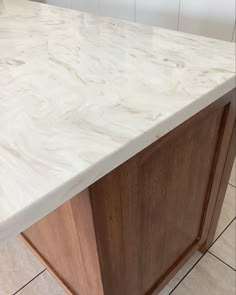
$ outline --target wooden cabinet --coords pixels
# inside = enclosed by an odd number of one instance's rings
[[[175,30],[177,29],[178,19],[179,4],[179,0],[167,0],[169,1],[163,0],[136,0],[136,21],[142,23],[161,27]]]
[[[206,36],[208,37],[222,39],[228,41],[232,40],[233,31],[235,22],[235,0],[227,0],[225,3],[221,0],[182,0],[180,5],[179,28],[180,31]]]
[[[124,19],[134,21],[135,19],[135,9],[134,11],[135,4],[135,0],[100,0],[100,14],[105,16],[109,16],[111,17]]]
[[[23,237],[71,293],[75,295],[141,295],[153,294],[159,291],[174,275],[194,252],[199,249],[204,252],[213,240],[235,154],[235,90],[232,90],[209,106],[94,183],[85,191],[76,196],[23,232]]]

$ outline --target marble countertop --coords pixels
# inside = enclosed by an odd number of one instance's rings
[[[205,107],[235,87],[235,61],[234,44],[163,29],[157,28],[101,17],[66,9],[26,1],[0,0],[0,239],[4,239],[20,232],[90,185],[104,175]]]

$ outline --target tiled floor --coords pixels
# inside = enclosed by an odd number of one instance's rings
[[[159,294],[164,295],[172,294],[177,295],[236,295],[236,268],[235,245],[236,217],[235,197],[236,197],[236,177],[235,173],[236,167],[235,163],[229,183],[223,207],[214,242],[208,252],[203,255],[199,252],[195,253],[192,257],[183,267],[169,283]],[[17,238],[0,244],[0,295],[66,295],[65,291],[61,288],[48,272],[26,247],[23,243]]]

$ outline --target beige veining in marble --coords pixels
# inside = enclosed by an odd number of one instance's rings
[[[96,16],[67,9],[21,0],[0,0],[0,240],[14,235],[23,230],[129,158],[232,89],[235,82],[235,55],[234,44],[168,30]]]

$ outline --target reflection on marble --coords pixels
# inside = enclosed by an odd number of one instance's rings
[[[212,253],[236,270],[236,241],[235,237],[236,233],[236,222],[234,221],[213,245],[209,250]]]
[[[235,272],[229,267],[220,261],[209,253],[207,253],[187,276],[173,292],[172,295],[200,295],[198,294],[207,295],[235,295],[235,282],[236,284]]]
[[[219,220],[216,231],[215,238],[216,239],[230,223],[236,216],[236,188],[230,185],[228,185],[228,186],[225,197],[221,212]]]
[[[45,269],[42,264],[35,258],[21,240],[15,238],[0,243],[0,295],[4,295],[13,294],[26,284],[41,272]]]
[[[23,0],[0,0],[0,201],[0,239],[4,239],[21,231],[88,186],[145,147],[211,103],[234,87],[235,69],[234,44],[162,29],[92,15],[71,10]]]
[[[19,295],[44,295],[48,294],[53,295],[66,295],[66,292],[62,289],[51,275],[46,271],[36,278],[21,290],[16,294]]]

